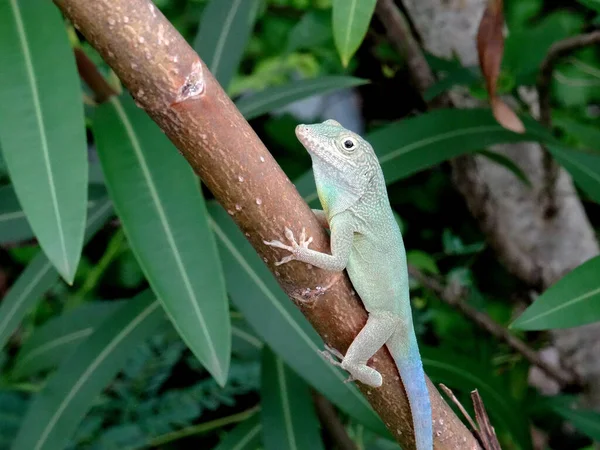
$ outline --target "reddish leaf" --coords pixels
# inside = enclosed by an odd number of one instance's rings
[[[503,6],[503,0],[489,0],[488,5],[482,17],[479,27],[477,37],[477,47],[481,71],[484,76],[492,110],[495,118],[502,126],[514,132],[523,133],[525,130],[524,125],[514,112],[496,95],[497,81],[499,76],[504,48],[504,40],[503,29],[504,25]]]
[[[498,123],[505,128],[516,133],[525,133],[525,128],[522,122],[516,114],[506,103],[502,101],[500,97],[495,96],[491,98],[491,106],[493,114]]]

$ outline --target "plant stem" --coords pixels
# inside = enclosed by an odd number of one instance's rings
[[[241,422],[248,419],[260,410],[260,405],[256,405],[256,406],[236,414],[211,421],[191,426],[172,432],[161,435],[152,439],[149,443],[150,446],[160,446],[183,438],[208,432],[221,427],[231,424]]]

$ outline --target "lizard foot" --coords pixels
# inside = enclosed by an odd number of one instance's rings
[[[312,237],[306,238],[306,234],[304,226],[299,239],[299,244],[296,240],[293,233],[290,229],[286,227],[285,230],[285,235],[287,239],[291,242],[291,245],[287,245],[278,240],[266,241],[262,241],[267,245],[274,247],[283,249],[288,250],[291,254],[283,258],[279,261],[274,264],[277,266],[288,262],[297,259],[297,256],[302,249],[308,249],[309,246],[313,239]]]
[[[325,344],[325,350],[320,352],[323,357],[332,364],[336,366],[342,366],[341,361],[345,357],[341,353],[334,348],[329,346]],[[344,382],[345,383],[351,382],[357,379],[351,374]]]
[[[344,359],[344,355],[336,349],[326,344],[325,345],[325,351],[322,351],[322,354],[327,355],[326,357],[330,358],[332,361],[334,356],[340,360],[340,364],[342,359]]]

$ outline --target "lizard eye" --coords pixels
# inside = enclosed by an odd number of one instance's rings
[[[349,138],[347,138],[343,141],[343,145],[346,150],[352,150],[355,148],[356,144],[354,140]]]

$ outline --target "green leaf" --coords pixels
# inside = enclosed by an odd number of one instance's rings
[[[577,429],[588,436],[595,441],[600,441],[600,413],[592,410],[576,410],[564,407],[555,406],[551,408],[558,414],[571,423]]]
[[[287,54],[302,49],[309,49],[323,44],[329,41],[333,38],[331,23],[331,14],[329,11],[315,10],[308,10],[290,31],[288,35],[286,50]]]
[[[229,432],[214,450],[255,450],[260,447],[262,440],[262,426],[259,413],[246,420]]]
[[[440,80],[428,88],[423,95],[423,99],[428,102],[457,85],[470,85],[480,80],[481,78],[481,74],[476,72],[477,69],[469,67],[459,67],[451,71]]]
[[[320,436],[319,424],[308,385],[284,364],[285,363],[266,346],[263,350],[261,373],[261,413],[263,429],[263,438],[265,450],[295,449],[309,449],[320,450],[324,449],[323,443]]]
[[[361,423],[384,435],[388,432],[379,418],[355,386],[350,383],[344,383],[347,375],[325,360],[319,353],[323,348],[323,341],[307,320],[293,304],[282,290],[271,273],[227,213],[216,202],[210,202],[208,208],[213,220],[212,225],[218,240],[220,253],[223,260],[228,290],[231,299],[258,336],[301,377],[346,413]]]
[[[549,48],[553,43],[578,33],[584,24],[582,15],[564,10],[558,10],[547,15],[539,22],[524,29],[511,32],[506,38],[502,66],[516,77],[517,85],[526,84],[534,84],[539,67]]]
[[[91,407],[94,401],[101,392],[123,367],[134,349],[153,334],[160,324],[164,323],[165,315],[152,291],[148,290],[126,302],[118,311],[111,315],[66,359],[49,379],[43,389],[34,398],[24,419],[12,450],[63,450],[80,421]]]
[[[119,98],[114,97],[97,110],[93,128],[108,191],[112,199],[133,252],[149,282],[182,338],[198,359],[221,385],[226,382],[230,358],[231,336],[225,282],[214,237],[209,227],[207,212],[197,179],[186,161],[155,123],[125,94]]]
[[[193,47],[205,63],[212,74],[226,91],[230,82],[236,72],[241,61],[253,28],[260,3],[258,0],[211,0],[205,8],[200,21],[199,31],[194,40]]]
[[[600,153],[600,130],[596,124],[596,126],[583,123],[582,121],[565,116],[553,118],[553,125],[561,129],[571,137],[575,138],[583,147]]]
[[[592,323],[600,320],[600,280],[598,276],[600,272],[600,255],[587,261],[574,269],[546,290],[511,324],[510,328],[525,330],[542,330],[573,327]]]
[[[0,243],[12,243],[26,240],[36,237],[30,226],[25,214],[20,205],[12,185],[0,186]],[[89,215],[91,208],[97,205],[99,201],[106,197],[106,190],[100,186],[90,186],[87,206]]]
[[[344,67],[347,67],[350,60],[361,44],[366,34],[373,14],[375,9],[376,0],[333,0],[332,5],[333,10],[332,15],[332,20],[334,41]]]
[[[425,371],[434,383],[443,383],[452,388],[459,389],[466,392],[470,392],[477,388],[481,396],[493,423],[497,430],[501,426],[508,430],[519,443],[522,449],[532,449],[528,420],[524,413],[524,407],[515,401],[508,389],[501,381],[500,377],[476,360],[441,348],[422,346],[420,350]]]
[[[463,154],[480,150],[493,144],[528,141],[551,140],[552,138],[541,126],[531,119],[522,116],[527,131],[523,134],[514,133],[505,129],[497,123],[489,109],[476,109],[460,110],[440,109],[415,117],[392,123],[366,135],[365,139],[372,145],[380,161],[387,185],[445,161]],[[308,202],[314,202],[317,197],[312,171],[308,171],[295,182],[297,188]]]
[[[66,312],[49,320],[34,331],[21,348],[16,357],[14,367],[10,375],[14,378],[21,378],[30,376],[36,373],[56,367],[110,315],[122,306],[122,301],[97,301],[84,304],[76,309]]]
[[[560,63],[555,69],[553,73],[552,88],[552,95],[558,104],[570,108],[584,107],[589,103],[600,101],[600,65],[597,57],[597,53],[594,48],[588,48],[578,52],[565,61]]]
[[[249,120],[302,99],[316,95],[321,95],[344,88],[366,84],[368,80],[358,78],[343,76],[325,76],[313,79],[307,79],[279,86],[266,89],[261,92],[243,97],[236,102],[237,107],[247,120]]]
[[[432,256],[425,252],[418,250],[409,250],[406,255],[408,263],[413,266],[417,268],[434,274],[439,275],[440,273],[435,260]]]
[[[523,182],[526,186],[531,187],[531,183],[521,168],[513,161],[508,157],[500,153],[492,151],[486,150],[481,150],[477,152],[477,153],[500,165],[504,167],[515,175],[519,180]]]
[[[59,275],[44,253],[40,251],[15,282],[0,304],[0,349],[4,346],[10,336],[33,305],[58,281]],[[107,198],[97,204],[89,214],[85,231],[85,242],[87,243],[112,215],[112,204]]]
[[[596,203],[600,203],[600,154],[576,150],[559,145],[547,145],[547,149],[551,153],[558,163],[568,170],[577,185]]]
[[[243,358],[256,359],[256,358],[264,346],[263,342],[256,335],[248,324],[241,320],[232,321],[232,353],[233,353]]]
[[[11,0],[0,2],[0,114],[0,143],[16,193],[42,249],[67,283],[72,283],[81,255],[86,216],[87,186],[88,169],[82,95],[74,58],[59,10],[47,0]]]
[[[587,7],[596,11],[596,12],[600,13],[600,0],[576,0],[580,3]]]

